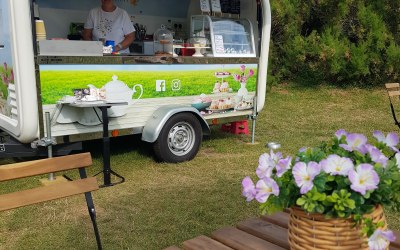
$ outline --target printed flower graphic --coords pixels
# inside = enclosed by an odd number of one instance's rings
[[[246,66],[244,65],[243,64],[240,68],[241,74],[234,74],[233,76],[235,80],[242,83],[246,83],[248,79],[254,75],[254,70],[252,69],[251,68],[246,76],[245,69],[246,71]]]
[[[3,67],[2,73],[0,73],[0,76],[3,83],[5,86],[6,84],[7,88],[10,83],[14,83],[14,75],[13,70],[8,68],[8,66],[6,62],[4,62]]]

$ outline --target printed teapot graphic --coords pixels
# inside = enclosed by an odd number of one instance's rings
[[[108,109],[108,117],[119,117],[125,115],[129,106],[134,104],[138,100],[140,99],[143,93],[143,88],[141,84],[137,84],[132,87],[132,89],[127,86],[124,82],[118,80],[118,76],[114,75],[111,81],[106,84],[101,88],[105,90],[106,100],[109,103],[113,103],[126,102],[129,104],[127,105],[114,106]],[[136,92],[136,88],[140,88],[140,92],[139,96],[134,100],[132,99],[137,91]]]

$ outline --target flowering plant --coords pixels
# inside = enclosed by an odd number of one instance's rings
[[[245,69],[246,71],[246,66],[244,65],[243,64],[240,68],[241,74],[234,74],[233,76],[235,80],[242,83],[246,83],[248,79],[254,75],[254,70],[252,69],[251,68],[246,76]]]
[[[0,68],[0,81],[2,84],[0,87],[0,98],[3,99],[7,99],[8,95],[8,88],[10,84],[14,83],[14,73],[12,68],[11,70],[8,66],[6,62],[4,62],[2,68]]]
[[[355,223],[364,225],[362,230],[369,238],[369,245],[371,249],[384,249],[390,241],[396,240],[391,230],[383,231],[379,229],[380,223],[374,223],[363,215],[371,212],[379,204],[392,208],[396,211],[400,211],[400,153],[398,149],[399,138],[395,132],[384,135],[380,130],[372,133],[376,140],[374,144],[368,143],[367,137],[362,134],[349,133],[344,130],[338,130],[332,140],[314,148],[301,148],[294,158],[288,156],[284,158],[282,153],[271,150],[269,154],[264,152],[259,158],[259,163],[256,173],[259,179],[255,185],[250,177],[245,177],[242,182],[242,193],[250,203],[253,199],[259,202],[261,211],[271,213],[295,206],[299,206],[307,212],[324,214],[328,217],[352,218]]]

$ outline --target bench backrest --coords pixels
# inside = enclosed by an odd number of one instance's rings
[[[95,177],[91,177],[68,182],[58,183],[31,189],[0,195],[0,211],[2,211],[60,198],[93,191],[99,188]],[[11,164],[0,166],[0,181],[7,181],[27,177],[50,173],[54,173],[62,171],[87,167],[93,163],[89,152],[78,154],[65,156],[45,159],[18,163]]]
[[[400,96],[400,83],[386,83],[385,86],[387,90],[389,97],[398,96]]]

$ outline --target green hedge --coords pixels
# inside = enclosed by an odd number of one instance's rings
[[[360,86],[367,87],[400,80],[400,0],[313,0],[309,1],[295,0],[271,1],[273,17],[269,80],[270,85],[284,81],[293,81],[306,84],[318,84],[325,83],[343,86]]]

